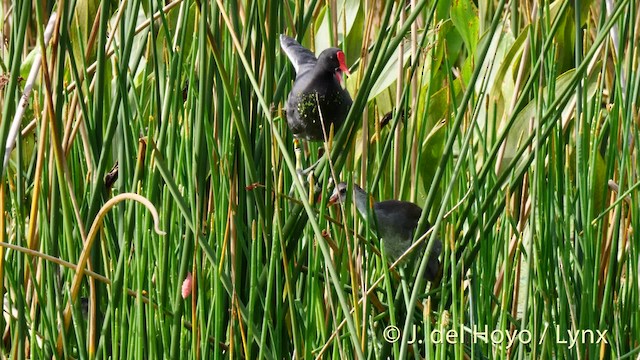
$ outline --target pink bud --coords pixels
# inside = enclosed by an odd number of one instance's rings
[[[189,296],[191,295],[193,283],[193,278],[191,272],[188,272],[188,273],[182,285],[182,295],[183,299],[185,299]]]

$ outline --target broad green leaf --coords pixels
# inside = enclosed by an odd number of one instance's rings
[[[362,8],[358,8],[357,13],[355,20],[351,29],[348,33],[345,41],[343,42],[342,47],[345,52],[347,59],[347,66],[351,66],[356,60],[360,58],[363,42],[364,30],[366,17]]]
[[[91,53],[88,58],[83,61],[84,57],[83,48],[86,51],[88,39],[100,5],[100,0],[78,0],[76,4],[72,20],[73,26],[68,27],[70,28],[69,39],[72,45],[72,52],[78,67],[82,67],[82,63],[90,64],[95,60],[94,55],[96,50],[96,46],[93,47]],[[78,43],[82,40],[82,44]]]
[[[26,81],[32,68],[35,57],[39,54],[41,49],[39,46],[33,48],[22,62],[20,68],[20,76]],[[36,83],[34,89],[38,86],[40,77],[36,77]],[[23,83],[21,86],[25,85]]]
[[[421,77],[421,83],[423,87],[429,84],[431,76],[430,71],[439,71],[443,60],[444,54],[447,49],[447,44],[446,39],[450,33],[456,33],[453,31],[453,24],[449,19],[438,24],[435,29],[429,36],[427,47],[430,48],[423,65],[423,69],[420,75]]]
[[[337,20],[338,44],[334,44],[331,37],[330,26],[330,19],[328,10],[326,5],[322,10],[316,20],[315,35],[314,41],[316,53],[330,47],[338,46],[343,43],[346,37],[350,32],[356,20],[360,6],[360,1],[354,0],[339,0],[337,3]],[[362,28],[356,29],[362,33],[364,30]],[[332,11],[336,11],[336,9],[332,9]]]
[[[420,160],[420,165],[418,170],[419,174],[419,183],[422,185],[420,190],[424,191],[424,194],[428,194],[431,187],[434,176],[440,161],[444,147],[446,131],[445,130],[445,120],[435,126],[428,138],[427,136],[427,141],[423,142],[422,152],[422,156]]]
[[[479,81],[476,82],[475,87],[477,94],[481,90],[484,81],[486,84],[486,88],[489,92],[493,92],[494,87],[498,85],[502,85],[502,83],[496,81],[498,75],[502,66],[506,64],[510,66],[508,57],[507,59],[508,50],[511,49],[515,41],[510,31],[503,31],[501,32],[496,32],[491,38],[491,43],[487,55],[484,59],[475,59],[478,61],[482,61],[479,77]],[[511,86],[512,87],[513,80],[509,79]],[[485,34],[485,39],[488,39],[488,34]],[[504,77],[499,80],[505,81]]]
[[[419,175],[419,181],[422,185],[422,190],[426,193],[428,193],[436,171],[440,161],[444,147],[446,131],[446,121],[444,118],[436,123],[422,143],[420,150],[421,155],[418,169]],[[447,109],[447,101],[442,99],[447,97],[448,89],[443,89],[432,96],[431,104],[435,105],[429,109],[430,115],[435,116]]]
[[[491,36],[487,32],[482,38],[481,43],[491,41],[487,55],[484,59],[477,59],[477,61],[482,61],[478,80],[475,85],[475,90],[478,95],[483,89],[489,94],[492,105],[489,107],[484,106],[479,108],[479,113],[476,120],[482,130],[488,126],[491,130],[497,126],[492,122],[496,119],[499,121],[504,110],[508,105],[504,100],[501,91],[502,87],[513,89],[513,79],[504,77],[504,72],[512,65],[512,56],[518,52],[509,53],[515,40],[509,31],[499,31]],[[465,64],[469,64],[469,58]],[[471,75],[470,68],[468,75]],[[511,54],[511,58],[507,56]]]
[[[515,77],[519,68],[521,60],[519,56],[524,48],[525,41],[528,36],[529,26],[526,26],[518,37],[511,45],[509,50],[505,55],[501,63],[495,76],[494,84],[498,84],[492,88],[492,96],[497,98],[501,97],[505,97],[505,95],[512,95],[514,91],[514,87]],[[509,77],[505,76],[509,73],[514,76]]]
[[[529,121],[537,115],[537,104],[534,98],[517,114],[506,141],[506,146],[501,169],[505,168],[509,162],[513,160],[518,149],[519,143],[522,139],[529,136]],[[568,87],[571,80],[575,73],[575,68],[559,76],[555,82],[556,86],[554,92],[557,96],[569,90]],[[600,72],[595,71],[585,79],[584,90],[587,98],[591,98],[595,93],[597,89],[597,80]],[[573,116],[573,100],[568,102],[568,104],[562,111],[562,121],[565,122]],[[548,91],[543,89],[541,92],[546,99]],[[593,69],[601,68],[596,64]],[[506,124],[501,124],[501,128],[505,125]],[[498,133],[503,132],[500,129]],[[573,95],[572,99],[576,98]]]
[[[399,51],[395,51],[391,56],[389,60],[385,65],[380,75],[374,84],[369,94],[368,101],[372,100],[383,91],[393,84],[398,79],[399,55]],[[404,68],[410,58],[411,49],[406,40],[403,53],[403,60],[402,64]]]
[[[479,28],[478,11],[472,1],[468,0],[453,0],[450,12],[452,22],[461,35],[469,54],[474,54],[479,38]]]
[[[450,104],[449,99],[449,95],[450,88],[446,86],[438,90],[431,89],[432,94],[428,105],[429,107],[425,113],[426,99],[424,99],[419,103],[418,110],[416,118],[417,122],[417,131],[420,132],[423,126],[427,126],[427,129],[436,125],[439,121],[445,117],[445,115],[449,109]],[[429,86],[423,86],[421,93],[421,98],[425,98],[429,92]]]
[[[420,81],[423,89],[429,89],[426,85],[429,80],[429,73],[431,70],[431,57],[435,57],[434,68],[438,70],[442,62],[446,42],[445,38],[452,28],[452,23],[448,20],[443,22],[433,30],[429,30],[426,48],[428,51],[419,52],[419,61],[423,61],[422,72],[417,76],[422,76]],[[379,77],[374,84],[369,95],[369,100],[376,98],[389,88],[395,89],[394,85],[398,77],[399,55],[399,51],[395,51],[392,55],[387,63],[384,67]],[[405,40],[403,55],[403,68],[411,58],[411,49],[409,41]],[[422,32],[419,32],[418,38],[422,37]],[[420,110],[424,104],[419,105]],[[392,109],[384,109],[389,112]],[[420,95],[425,95],[422,91]]]
[[[588,162],[588,171],[591,182],[587,186],[591,188],[592,192],[590,198],[593,210],[592,215],[595,219],[605,208],[606,194],[608,191],[608,181],[606,171],[606,163],[599,151],[596,151],[593,159],[590,154],[588,159],[583,159]],[[568,174],[572,182],[577,182],[576,169],[577,154],[575,147],[570,147],[568,151],[569,163]],[[575,130],[575,126],[571,126],[566,130],[573,133]],[[595,144],[591,144],[591,146],[595,146]]]

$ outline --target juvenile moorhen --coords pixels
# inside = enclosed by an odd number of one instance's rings
[[[376,217],[378,230],[378,234],[382,239],[386,253],[391,261],[395,261],[411,246],[413,238],[422,210],[418,205],[410,202],[394,200],[373,202],[373,212]],[[426,280],[432,281],[437,278],[440,268],[440,263],[438,259],[442,249],[442,244],[439,239],[435,239],[436,243],[432,247],[425,275]],[[355,204],[362,217],[368,220],[368,213],[370,198],[366,191],[360,188],[357,184],[353,184]],[[337,185],[330,199],[328,204],[343,203],[346,199],[348,189],[347,184],[343,182]],[[426,228],[430,228],[429,223]]]
[[[328,137],[332,123],[335,131],[343,124],[352,104],[352,100],[348,92],[341,85],[343,73],[350,74],[346,64],[344,52],[337,48],[327,48],[316,58],[312,52],[302,46],[295,40],[284,35],[280,35],[280,45],[292,64],[296,72],[296,78],[286,104],[286,114],[288,126],[296,138],[312,141],[321,141],[325,140],[322,124],[324,122],[324,129]],[[322,122],[318,110],[318,104],[322,115]]]

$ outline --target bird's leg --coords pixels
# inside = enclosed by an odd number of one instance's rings
[[[309,198],[308,201],[311,204],[313,204],[315,199],[314,200],[314,196],[315,190],[314,192],[315,180],[313,174],[314,173],[310,173],[307,178],[309,188],[308,189]]]
[[[303,152],[304,150],[306,155],[308,152],[308,145],[305,141],[301,147],[300,140],[294,137],[294,151],[296,159],[296,173],[303,185],[310,184],[309,193],[313,195],[313,174],[312,169],[316,166],[317,162],[309,168],[305,169],[302,168],[303,158]],[[289,195],[292,195],[294,191],[293,186]]]
[[[296,171],[299,177],[301,175],[303,170],[302,167],[302,150],[300,146],[300,140],[296,138],[294,138],[294,150],[296,161]]]
[[[300,144],[300,140],[296,139],[294,141],[294,145],[296,157],[296,170],[298,175],[300,179],[304,184],[305,180],[304,177],[309,177],[313,176],[313,171],[320,161],[319,158],[314,164],[309,167],[305,169],[302,168],[302,161],[303,156],[302,154],[304,151],[304,158],[307,159],[309,158],[309,144],[305,141],[301,148]]]
[[[308,141],[304,141],[302,150],[303,148],[305,158],[309,158],[310,154],[309,145]]]
[[[333,134],[334,128],[332,123],[330,130],[328,140],[324,142],[325,147],[318,148],[318,160],[313,164],[309,167],[297,173],[304,175],[309,175],[321,161],[323,156],[327,155],[328,157],[329,150],[333,141]],[[310,152],[306,151],[307,159]]]
[[[297,139],[294,139],[294,149],[296,160],[296,170],[298,174],[301,178],[309,173],[317,163],[311,167],[304,170],[302,166],[303,160],[303,156],[305,159],[309,157],[309,151],[308,144],[306,141],[301,144],[301,140]],[[304,151],[304,156],[302,155]]]
[[[297,170],[299,175],[302,176],[311,176],[313,175],[313,171],[318,164],[320,163],[321,159],[318,159],[316,162],[309,167],[305,169],[299,169]]]

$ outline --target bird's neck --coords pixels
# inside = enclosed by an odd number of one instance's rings
[[[373,204],[369,195],[369,194],[357,185],[354,185],[354,200],[357,208],[363,218],[368,219],[369,208],[372,207]],[[370,210],[373,211],[373,209]]]

